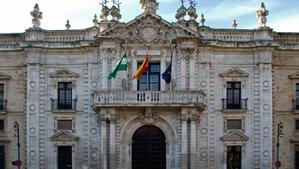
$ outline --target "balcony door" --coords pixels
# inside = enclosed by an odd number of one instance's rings
[[[227,85],[227,108],[230,109],[240,109],[241,107],[241,83],[239,82],[228,82]]]
[[[58,153],[57,157],[58,163],[58,169],[72,169],[72,146],[58,146]]]
[[[5,106],[4,91],[4,84],[0,84],[0,110],[5,110]]]
[[[72,83],[70,82],[59,82],[58,85],[58,109],[72,109]]]
[[[145,72],[138,81],[138,91],[144,91],[148,90],[153,91],[159,91],[160,89],[160,63],[149,63],[148,72]],[[140,65],[142,64],[138,64],[138,68]]]

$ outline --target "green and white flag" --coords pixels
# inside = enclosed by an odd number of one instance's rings
[[[126,71],[127,69],[126,54],[125,52],[120,59],[116,64],[109,74],[108,79],[113,79],[115,78],[118,71]]]

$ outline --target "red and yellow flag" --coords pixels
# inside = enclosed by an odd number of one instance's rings
[[[149,63],[148,58],[148,51],[146,51],[146,57],[142,64],[138,69],[134,75],[133,79],[139,80],[141,77],[143,73],[147,72],[148,68],[148,61]]]

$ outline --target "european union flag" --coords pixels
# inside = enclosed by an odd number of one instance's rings
[[[162,72],[162,79],[164,79],[167,84],[171,82],[171,74],[172,64],[171,62],[167,68],[163,74]]]

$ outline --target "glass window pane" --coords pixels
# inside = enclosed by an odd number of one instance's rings
[[[57,129],[60,130],[72,130],[72,120],[57,120]]]
[[[4,130],[4,120],[2,118],[0,121],[0,130]]]

